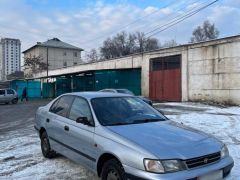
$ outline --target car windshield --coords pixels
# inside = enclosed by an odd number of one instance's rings
[[[91,100],[92,105],[97,118],[101,125],[105,126],[124,125],[129,124],[146,123],[150,122],[163,121],[167,120],[163,115],[140,99],[135,97],[106,97],[102,98],[95,98]]]
[[[126,89],[117,89],[117,92],[120,93],[132,95],[134,95],[134,93]]]

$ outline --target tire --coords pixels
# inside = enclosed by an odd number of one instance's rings
[[[46,131],[42,133],[41,138],[41,148],[43,156],[50,159],[55,157],[56,156],[56,152],[51,149],[47,133],[46,132]]]
[[[16,99],[14,99],[10,102],[12,102],[12,104],[17,104],[18,100]]]
[[[124,169],[123,168],[120,162],[115,159],[111,159],[109,160],[105,163],[104,163],[102,171],[101,178],[103,180],[127,180]]]

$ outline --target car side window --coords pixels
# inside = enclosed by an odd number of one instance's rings
[[[69,114],[69,119],[76,121],[78,119],[76,118],[83,117],[87,117],[88,119],[91,123],[91,124],[95,124],[93,122],[93,120],[90,108],[88,103],[85,99],[76,97],[72,104]]]
[[[53,113],[56,113],[57,107],[57,105],[59,101],[59,99],[57,99],[52,105],[49,111]]]
[[[116,91],[112,90],[105,90],[101,92],[107,92],[114,93]]]
[[[71,104],[74,98],[73,96],[63,96],[58,100],[58,104],[57,102],[55,107],[55,103],[52,107],[50,111],[58,115],[65,117],[67,117],[68,112]]]
[[[5,90],[0,90],[0,95],[5,95]]]
[[[11,89],[7,89],[7,94],[15,95],[13,94],[15,94],[13,90]]]

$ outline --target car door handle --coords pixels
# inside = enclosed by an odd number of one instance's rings
[[[68,126],[64,126],[64,129],[65,131],[69,131],[69,127]]]
[[[50,121],[50,119],[46,119],[46,122],[49,123]]]

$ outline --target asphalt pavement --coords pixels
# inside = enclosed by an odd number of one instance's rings
[[[20,102],[17,104],[7,104],[9,105],[4,104],[0,104],[0,134],[2,135],[10,132],[11,131],[19,130],[32,125],[33,127],[33,122],[36,110],[38,109],[38,107],[45,105],[50,101],[48,100],[32,100],[32,101],[25,102],[27,101],[21,102]]]

